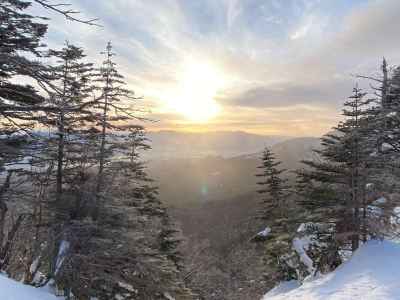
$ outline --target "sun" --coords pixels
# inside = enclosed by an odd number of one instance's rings
[[[173,94],[168,101],[168,106],[176,112],[182,115],[188,120],[194,122],[206,122],[215,117],[220,113],[221,109],[215,98],[219,89],[223,88],[224,80],[223,73],[211,64],[191,59],[186,61],[178,77],[178,83]]]

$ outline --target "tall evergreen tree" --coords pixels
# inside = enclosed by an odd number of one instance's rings
[[[148,148],[143,127],[130,122],[136,118],[130,104],[135,98],[133,93],[126,88],[113,60],[112,46],[108,44],[105,54],[106,59],[94,80],[98,88],[93,87],[93,69],[91,63],[86,63],[83,50],[68,43],[59,51],[49,51],[47,55],[56,60],[55,65],[45,65],[22,56],[44,58],[40,42],[48,26],[41,23],[46,19],[34,17],[26,13],[32,2],[63,15],[68,19],[92,25],[94,20],[81,20],[75,17],[75,12],[46,0],[5,0],[0,3],[0,110],[2,124],[1,133],[9,135],[32,128],[38,124],[42,125],[38,143],[28,147],[30,168],[24,172],[24,186],[33,193],[24,194],[30,205],[19,207],[30,212],[21,214],[6,236],[0,232],[0,251],[1,265],[12,263],[14,268],[13,276],[31,284],[43,284],[51,280],[59,289],[63,289],[68,299],[72,293],[82,300],[94,296],[100,299],[193,299],[191,292],[185,288],[181,275],[181,256],[178,250],[179,233],[158,196],[158,192],[139,158],[139,152]],[[2,212],[7,212],[3,196],[9,189],[11,172],[1,187],[0,196],[0,227],[5,219]],[[41,93],[31,86],[15,83],[14,78],[22,75],[34,80]],[[21,223],[26,221],[24,228],[35,228],[33,234],[28,230],[16,233]],[[8,154],[12,152],[7,149],[2,153],[1,165],[6,159],[4,153]],[[35,276],[48,270],[43,281]],[[49,129],[49,136],[43,133],[43,128]],[[17,253],[9,257],[11,247]],[[26,152],[15,159],[26,157]],[[92,214],[92,206],[98,209]]]
[[[293,234],[296,226],[291,218],[291,207],[289,199],[290,195],[286,180],[281,177],[285,170],[279,169],[281,162],[277,161],[274,155],[270,150],[266,148],[263,153],[261,166],[258,167],[263,171],[255,176],[261,179],[258,183],[261,187],[258,191],[262,196],[262,209],[259,217],[266,222],[267,226],[265,234],[261,234],[261,238],[266,238],[266,255],[265,260],[268,267],[268,272],[278,280],[288,280],[297,278],[296,270],[292,267],[290,262],[293,258],[292,242]]]
[[[335,261],[322,261],[326,264],[336,264],[338,248],[354,250],[358,249],[360,237],[365,236],[367,211],[366,186],[369,181],[372,155],[375,149],[373,140],[369,138],[371,131],[369,124],[371,112],[370,108],[371,100],[365,99],[366,94],[356,87],[352,95],[344,104],[343,114],[346,119],[336,127],[334,132],[326,135],[321,140],[322,148],[314,151],[318,154],[319,160],[303,161],[308,168],[298,172],[299,177],[298,186],[300,193],[300,199],[299,204],[306,209],[306,217],[304,221],[316,224],[315,229],[324,228],[324,232],[317,232],[320,236],[326,252],[320,255],[327,255]],[[329,240],[330,245],[326,245]],[[325,224],[326,226],[317,225]]]
[[[90,129],[90,123],[92,123],[94,118],[90,108],[95,102],[92,95],[93,87],[90,83],[93,69],[91,63],[84,62],[85,56],[82,49],[72,45],[67,42],[64,48],[59,51],[50,50],[49,55],[57,60],[57,65],[52,67],[52,80],[51,89],[47,88],[46,90],[48,94],[47,107],[53,108],[41,119],[41,123],[49,128],[50,135],[48,141],[49,151],[48,155],[56,161],[56,182],[55,201],[61,201],[63,190],[63,185],[67,182],[68,168],[72,170],[75,166],[76,150],[85,140],[86,129]]]
[[[30,111],[35,107],[34,105],[42,102],[43,100],[31,85],[17,83],[11,79],[18,75],[31,77],[40,78],[41,74],[41,65],[34,61],[28,59],[23,55],[27,53],[36,57],[40,56],[41,39],[43,38],[47,30],[47,25],[40,22],[40,18],[35,17],[24,12],[32,3],[28,1],[12,0],[5,0],[0,3],[0,19],[2,20],[0,28],[0,111],[3,121],[8,120],[7,128],[14,128],[19,126],[12,119],[31,119]]]
[[[77,227],[76,231],[82,236],[78,240],[86,240],[85,247],[72,247],[71,252],[60,275],[61,281],[72,287],[73,294],[101,299],[109,299],[117,297],[121,299],[165,299],[169,297],[177,299],[192,299],[192,294],[184,285],[179,268],[180,264],[180,254],[177,248],[179,241],[176,230],[171,221],[157,194],[157,189],[146,173],[145,166],[139,159],[141,150],[150,148],[144,142],[143,128],[139,126],[124,138],[125,152],[116,160],[111,160],[104,178],[102,194],[104,201],[95,222],[84,220],[74,223]]]
[[[93,25],[95,20],[81,20],[76,16],[77,12],[70,9],[64,10],[62,5],[44,0],[5,0],[0,2],[0,123],[0,133],[2,137],[0,141],[0,172],[4,171],[3,166],[7,164],[17,171],[22,170],[18,165],[27,165],[22,160],[28,157],[36,158],[39,154],[43,145],[40,137],[30,131],[40,122],[44,120],[43,113],[56,113],[60,109],[55,105],[50,105],[39,91],[40,87],[46,92],[53,88],[54,73],[52,69],[38,61],[44,54],[45,45],[41,42],[47,30],[46,18],[32,15],[28,10],[33,4],[37,4],[67,17],[68,19]],[[19,212],[18,220],[28,220],[35,219],[37,206],[35,206],[32,218],[27,211]],[[7,239],[14,241],[13,237],[17,234],[18,226],[21,222],[16,222],[10,229]],[[7,259],[2,260],[5,264],[12,259],[7,250],[12,243],[8,242],[5,248],[1,248],[2,257],[7,254]],[[39,182],[42,187],[43,180],[37,181],[31,176],[32,182],[28,182],[23,185],[25,187]],[[2,196],[1,215],[7,211],[7,206]],[[6,180],[3,186],[10,187],[10,176],[6,176]],[[21,202],[23,202],[26,195],[19,194],[17,198]],[[42,199],[43,188],[39,194],[38,199]],[[51,170],[50,164],[48,160],[46,169]],[[45,187],[49,185],[49,181],[46,179]],[[24,82],[35,82],[30,84]],[[28,239],[33,235],[28,235]],[[17,252],[13,256],[18,256]],[[22,207],[22,203],[18,203]],[[38,244],[38,240],[34,244]]]
[[[96,107],[98,111],[98,125],[101,129],[98,137],[100,145],[98,152],[98,170],[95,194],[97,204],[100,208],[104,203],[102,197],[102,188],[104,184],[104,178],[107,172],[107,165],[110,165],[113,156],[124,150],[124,143],[120,141],[124,139],[124,135],[132,129],[136,130],[136,125],[131,126],[127,123],[140,118],[132,114],[134,101],[138,99],[134,96],[134,92],[128,89],[124,81],[124,77],[118,72],[116,64],[113,59],[115,55],[112,51],[112,46],[110,41],[103,53],[105,56],[102,66],[98,69],[95,81],[98,85],[97,89],[101,92],[96,103]]]
[[[35,17],[25,12],[31,4],[31,1],[7,0],[0,2],[0,18],[1,22],[0,31],[0,136],[0,171],[6,163],[14,163],[22,158],[24,155],[20,150],[26,139],[26,134],[35,124],[36,117],[34,112],[44,100],[39,94],[36,88],[29,84],[25,84],[20,80],[14,80],[18,76],[29,79],[45,77],[44,66],[32,59],[26,58],[29,56],[35,58],[40,57],[41,41],[47,30],[47,25],[42,23],[40,18]]]
[[[46,107],[50,108],[40,119],[42,125],[49,129],[49,136],[42,141],[44,150],[40,156],[35,162],[39,165],[38,171],[46,170],[51,162],[54,166],[54,174],[48,179],[55,184],[54,195],[54,200],[48,203],[48,212],[51,217],[52,242],[53,253],[50,258],[50,267],[49,278],[55,275],[57,267],[57,260],[62,242],[69,230],[69,224],[76,214],[76,210],[79,209],[79,195],[70,193],[76,188],[76,182],[82,182],[85,175],[82,167],[89,168],[94,158],[90,157],[95,149],[88,149],[94,146],[91,138],[93,130],[94,115],[90,109],[95,103],[91,81],[93,70],[92,64],[85,62],[85,56],[82,49],[67,43],[60,51],[50,50],[48,55],[56,60],[55,65],[51,66],[52,74],[51,83],[42,86],[47,93]]]

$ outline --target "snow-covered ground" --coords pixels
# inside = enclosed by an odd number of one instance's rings
[[[400,300],[400,244],[388,241],[370,241],[356,252],[351,259],[339,267],[332,273],[307,281],[300,286],[295,282],[290,282],[284,283],[267,293],[262,300],[355,300],[359,299],[366,300]]]
[[[60,298],[50,294],[45,288],[41,289],[28,286],[8,278],[0,274],[0,299],[3,300],[60,300]]]
[[[307,281],[301,285],[294,281],[281,284],[266,294],[262,300],[373,300],[400,300],[400,244],[388,241],[370,241],[359,249],[350,259],[331,273],[312,280]],[[49,293],[46,288],[40,289],[25,285],[0,275],[0,300],[59,300],[59,298]]]

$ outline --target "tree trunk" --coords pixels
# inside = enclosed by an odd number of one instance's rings
[[[102,125],[101,140],[99,158],[99,167],[96,186],[96,188],[95,219],[97,219],[99,212],[100,211],[102,206],[101,202],[101,189],[103,182],[103,176],[105,160],[105,155],[106,133],[106,124],[107,120],[108,102],[107,89],[108,91],[108,86],[107,84],[104,100],[104,104],[102,120]],[[108,83],[108,78],[107,81]]]
[[[63,190],[62,188],[63,180],[63,170],[64,148],[64,141],[65,137],[64,128],[64,114],[63,111],[60,115],[60,118],[58,128],[58,136],[59,134],[58,143],[57,165],[56,191],[56,199],[57,203],[60,201]]]
[[[0,256],[0,269],[3,269],[8,263],[10,256],[9,257],[10,252],[15,236],[19,229],[22,224],[23,220],[25,219],[25,215],[19,215],[16,221],[13,225],[9,232],[8,232],[6,241],[4,246],[1,251]]]
[[[106,80],[104,90],[104,102],[102,118],[102,124],[101,140],[99,158],[99,167],[96,186],[96,192],[95,190],[96,197],[95,210],[95,214],[94,218],[97,219],[98,215],[101,210],[103,205],[101,199],[101,190],[103,183],[103,178],[105,159],[105,153],[107,126],[108,109],[109,93],[111,83],[110,73],[110,69],[112,65],[111,59],[112,55],[111,50],[111,44],[109,43],[107,47],[107,64],[108,68],[106,72]]]
[[[6,216],[8,209],[7,205],[4,200],[4,194],[6,193],[10,186],[10,181],[12,173],[13,172],[8,172],[7,176],[4,183],[3,184],[0,189],[0,252],[2,252],[3,245],[5,236],[5,222]]]

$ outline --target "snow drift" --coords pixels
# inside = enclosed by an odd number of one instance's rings
[[[3,300],[59,300],[61,299],[53,295],[52,295],[44,289],[35,288],[31,286],[24,285],[21,283],[17,282],[2,275],[0,275],[0,299]]]
[[[295,281],[283,283],[266,294],[262,300],[355,300],[359,299],[366,300],[400,300],[400,244],[387,241],[370,241],[355,252],[351,259],[340,266],[333,272],[305,282],[300,286]]]

